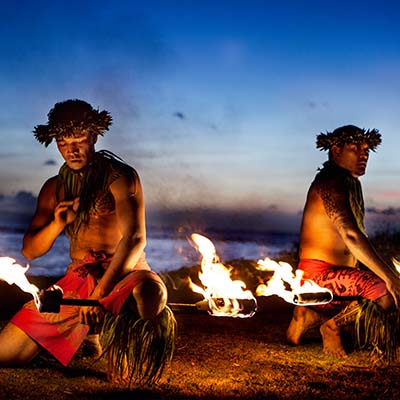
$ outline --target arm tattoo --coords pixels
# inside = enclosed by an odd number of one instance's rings
[[[348,191],[345,184],[334,180],[330,180],[328,181],[321,181],[316,185],[316,189],[322,200],[324,205],[327,216],[336,224],[339,226],[343,226],[351,220],[353,219],[353,215],[350,204]]]
[[[319,193],[323,201],[324,206],[327,214],[329,218],[332,218],[339,210],[337,199],[330,193],[328,192],[322,191]]]

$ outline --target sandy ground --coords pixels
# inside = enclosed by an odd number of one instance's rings
[[[399,365],[383,368],[374,365],[367,351],[352,351],[350,341],[348,345],[349,358],[338,360],[324,355],[318,330],[311,332],[301,347],[291,347],[285,341],[285,331],[291,318],[292,306],[275,297],[261,298],[258,311],[254,317],[246,319],[214,317],[202,312],[176,313],[179,328],[174,359],[158,384],[148,388],[137,388],[108,382],[106,378],[107,366],[105,360],[95,361],[85,358],[80,351],[66,369],[49,355],[43,354],[27,367],[0,369],[0,399],[32,400],[89,399],[179,399],[183,400],[206,399],[393,399],[400,399]],[[3,299],[10,289],[0,287]]]
[[[172,362],[157,385],[145,388],[129,387],[125,384],[109,383],[106,376],[107,366],[105,360],[96,361],[84,357],[82,351],[76,354],[69,366],[65,368],[47,354],[41,355],[28,366],[21,368],[0,368],[0,400],[116,399],[160,400],[165,399],[189,400],[202,399],[216,400],[239,399],[323,399],[343,400],[348,399],[400,399],[400,364],[383,367],[375,363],[367,350],[354,350],[354,340],[348,335],[343,338],[349,354],[346,359],[337,359],[323,354],[321,338],[317,329],[309,333],[301,346],[293,347],[285,342],[285,333],[291,317],[293,307],[276,296],[258,298],[259,309],[252,318],[244,319],[211,316],[204,312],[177,312],[178,331],[175,354]],[[174,274],[165,275],[170,302],[194,303],[201,298],[187,288],[187,275],[196,281],[199,267],[182,268]],[[4,324],[30,296],[23,294],[19,289],[0,281],[0,325]],[[233,264],[233,277],[244,280],[248,288],[254,292],[260,281],[260,276],[254,273],[254,261],[241,260]],[[30,278],[40,289],[49,286],[55,279],[43,278]]]

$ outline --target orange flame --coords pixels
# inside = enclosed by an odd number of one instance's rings
[[[40,307],[39,288],[33,284],[29,282],[25,274],[29,268],[29,266],[23,267],[17,263],[13,258],[7,257],[0,257],[0,279],[6,282],[10,285],[15,284],[22,290],[32,295],[34,299],[35,303],[38,308]]]
[[[393,259],[392,261],[396,269],[396,270],[400,275],[400,260],[398,260],[394,258]]]
[[[205,288],[195,285],[189,278],[190,287],[194,292],[202,294],[208,302],[212,315],[246,318],[254,315],[256,308],[256,300],[250,290],[245,290],[246,285],[243,281],[230,279],[231,270],[225,266],[220,262],[213,244],[208,238],[198,234],[192,234],[191,238],[195,244],[197,249],[202,254],[201,269],[199,273],[199,278]],[[244,312],[239,300],[244,299],[254,301],[254,310],[248,312]]]
[[[304,271],[297,269],[294,273],[291,265],[285,262],[276,262],[266,257],[264,260],[259,260],[257,268],[262,271],[270,271],[274,273],[270,280],[265,284],[261,284],[256,288],[256,296],[264,296],[277,295],[284,299],[287,302],[294,304],[300,304],[294,300],[300,297],[303,293],[324,293],[328,294],[326,302],[332,301],[333,295],[329,289],[321,287],[311,280],[303,278]],[[320,304],[324,303],[320,301],[313,303],[308,301],[307,305]]]

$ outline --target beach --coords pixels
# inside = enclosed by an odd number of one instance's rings
[[[215,317],[201,311],[187,310],[175,312],[178,325],[175,356],[157,386],[141,388],[130,387],[126,384],[107,382],[107,365],[105,360],[94,361],[84,357],[81,351],[76,354],[68,367],[64,368],[48,354],[42,354],[27,367],[0,369],[0,399],[64,400],[69,399],[132,399],[161,400],[166,399],[189,400],[201,399],[214,400],[243,399],[389,399],[400,398],[400,387],[398,380],[400,365],[396,364],[386,367],[374,363],[367,350],[354,350],[352,336],[344,336],[348,358],[338,359],[323,354],[321,338],[317,329],[306,335],[303,346],[293,347],[286,343],[285,332],[290,320],[293,306],[274,296],[257,298],[258,310],[252,318]],[[183,269],[167,275],[169,302],[193,303],[199,300],[199,295],[190,291],[185,283],[188,275],[195,277],[199,270],[198,266]],[[16,288],[0,281],[1,320],[5,323],[13,312],[27,297]],[[236,264],[236,271],[252,271],[255,261],[241,261]],[[41,288],[51,283],[54,278],[42,277],[30,277]],[[248,275],[246,281],[251,289],[255,283],[255,278]]]
[[[189,400],[201,399],[214,400],[243,399],[388,399],[399,399],[400,391],[398,381],[399,365],[386,368],[374,367],[367,351],[352,351],[347,359],[336,360],[323,354],[320,339],[317,332],[310,334],[303,346],[291,347],[285,343],[284,334],[290,316],[291,308],[276,299],[270,299],[269,304],[250,319],[219,318],[203,314],[176,314],[179,329],[176,344],[175,357],[158,384],[152,387],[141,388],[129,387],[125,384],[109,383],[106,378],[107,365],[105,359],[95,362],[78,353],[68,367],[64,368],[50,356],[42,355],[28,367],[0,369],[0,398],[13,400],[110,399],[132,399],[161,400],[166,399]]]
[[[308,332],[301,346],[293,347],[286,342],[285,333],[291,318],[293,306],[276,296],[257,297],[258,309],[252,318],[215,317],[191,307],[175,310],[178,327],[175,353],[171,364],[165,371],[160,381],[152,387],[136,387],[123,383],[112,383],[107,380],[107,363],[105,359],[95,361],[86,357],[80,349],[67,367],[63,367],[50,355],[44,352],[29,365],[21,368],[0,368],[0,399],[24,400],[105,399],[182,400],[287,399],[328,399],[332,400],[359,399],[391,399],[400,398],[400,386],[397,381],[400,370],[399,362],[386,366],[371,357],[368,349],[355,349],[353,332],[345,332],[343,338],[348,357],[341,360],[323,353],[321,336],[317,329]],[[199,263],[195,263],[186,267],[159,273],[167,286],[169,303],[193,304],[202,299],[201,295],[193,292],[188,285],[188,278],[198,284]],[[16,287],[0,281],[0,324],[4,325],[30,296]],[[257,260],[240,258],[226,263],[231,269],[231,278],[243,280],[253,294],[262,277],[256,268]],[[388,260],[397,252],[399,240],[399,234],[388,236],[384,234],[373,238],[375,244]],[[33,275],[28,274],[29,280],[40,288],[46,288],[55,282],[58,277]],[[296,252],[280,253],[276,260],[288,262],[295,267],[297,261]]]

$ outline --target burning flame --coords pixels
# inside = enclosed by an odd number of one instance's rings
[[[400,274],[400,261],[394,258],[393,259],[392,261],[395,267],[397,272]]]
[[[329,289],[321,287],[311,280],[303,278],[304,271],[297,269],[294,273],[292,266],[285,262],[276,262],[266,257],[264,260],[259,260],[257,268],[262,271],[270,271],[274,273],[270,280],[265,284],[260,284],[256,290],[256,295],[263,296],[277,295],[284,299],[287,302],[294,304],[300,305],[302,304],[295,300],[301,298],[301,295],[307,293],[323,293],[327,294],[326,300],[321,303],[321,301],[309,302],[305,305],[316,305],[325,303],[331,301],[333,297],[332,293]]]
[[[200,280],[204,288],[194,284],[190,279],[190,287],[194,292],[202,294],[208,302],[211,314],[217,316],[239,317],[244,318],[253,316],[256,310],[256,300],[251,291],[245,289],[246,286],[244,282],[239,280],[232,280],[230,276],[232,270],[225,266],[220,262],[213,244],[208,238],[198,234],[192,234],[191,238],[195,244],[197,249],[202,254],[201,269],[199,276]],[[239,300],[249,300],[253,302],[254,308],[249,312],[244,312],[243,307]]]
[[[29,282],[25,274],[29,268],[29,266],[23,267],[21,265],[17,264],[15,259],[8,257],[0,257],[0,279],[6,282],[10,285],[15,284],[22,290],[32,295],[34,299],[36,305],[39,309],[41,303],[39,297],[39,288],[33,284]]]

